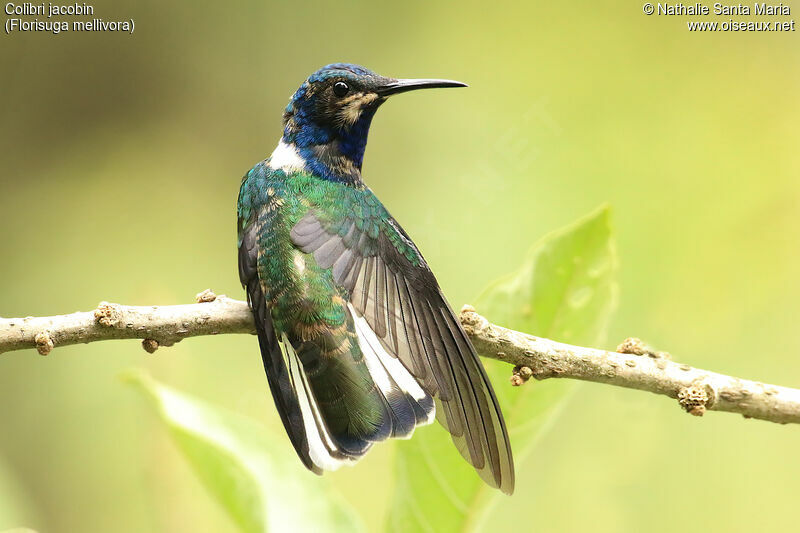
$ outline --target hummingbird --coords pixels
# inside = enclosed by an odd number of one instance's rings
[[[242,179],[238,200],[238,271],[253,314],[264,367],[273,399],[290,440],[303,464],[316,474],[354,464],[378,442],[391,438],[410,439],[416,427],[438,421],[450,434],[457,449],[487,484],[511,495],[515,477],[509,437],[494,391],[473,347],[417,246],[362,179],[362,165],[370,126],[377,109],[392,95],[427,88],[467,87],[462,82],[438,79],[398,79],[381,76],[359,65],[336,62],[314,72],[294,93],[283,113],[283,135],[271,155],[250,169]]]

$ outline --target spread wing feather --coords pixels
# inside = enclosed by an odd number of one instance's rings
[[[399,225],[382,208],[369,190],[362,192],[368,201],[351,209],[346,217],[328,218],[312,209],[292,228],[291,237],[295,245],[305,253],[312,253],[320,266],[332,269],[334,280],[348,291],[352,307],[358,317],[364,319],[387,353],[398,359],[436,403],[436,419],[449,431],[456,446],[464,458],[472,464],[487,483],[510,494],[514,486],[513,460],[505,424],[490,383],[474,349],[455,315],[445,299],[433,274],[417,249]],[[347,202],[341,202],[340,209],[348,209]]]

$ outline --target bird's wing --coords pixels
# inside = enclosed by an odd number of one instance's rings
[[[514,486],[513,460],[506,427],[491,385],[470,341],[443,295],[433,274],[413,242],[368,189],[361,191],[350,189],[338,199],[335,206],[324,210],[312,208],[292,229],[291,237],[295,245],[305,253],[312,253],[320,267],[332,269],[334,280],[348,291],[352,307],[367,323],[388,353],[398,358],[424,389],[436,399],[436,419],[449,431],[456,446],[464,458],[471,463],[488,484],[510,494]]]
[[[287,363],[285,342],[279,339],[274,329],[271,315],[267,307],[264,291],[258,272],[258,236],[264,223],[264,218],[258,209],[252,207],[252,196],[254,189],[245,176],[240,193],[238,209],[238,221],[239,245],[238,260],[240,281],[246,290],[249,304],[253,313],[263,362],[274,402],[290,439],[298,455],[306,467],[319,475],[323,471],[311,460],[308,437],[304,425],[302,410]]]

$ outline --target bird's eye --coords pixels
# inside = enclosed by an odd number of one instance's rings
[[[340,81],[334,84],[333,89],[334,94],[338,97],[342,97],[348,93],[349,89],[348,85],[344,82]]]

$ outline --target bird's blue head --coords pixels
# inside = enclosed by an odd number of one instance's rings
[[[307,169],[326,179],[348,183],[360,184],[360,173],[370,124],[376,110],[391,95],[417,89],[441,87],[465,87],[463,83],[449,80],[427,79],[397,79],[384,77],[358,65],[339,63],[325,66],[310,76],[294,94],[284,112],[284,130],[282,143],[297,152]]]

